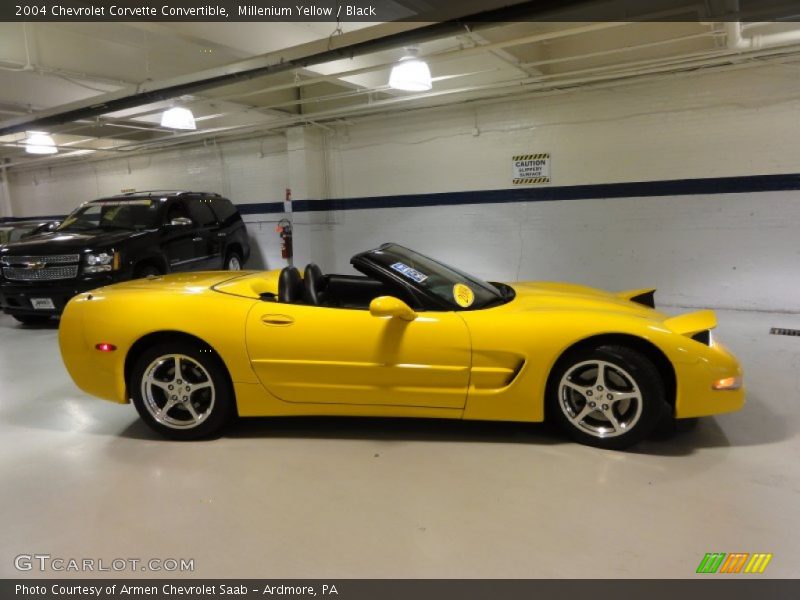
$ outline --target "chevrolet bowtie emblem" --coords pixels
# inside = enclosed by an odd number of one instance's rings
[[[37,261],[39,262],[31,262],[25,263],[26,268],[31,269],[40,270],[38,269],[43,269],[46,267],[46,263],[41,261]]]

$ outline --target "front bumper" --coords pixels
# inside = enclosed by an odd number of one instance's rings
[[[60,315],[69,300],[79,294],[128,279],[128,275],[121,271],[112,274],[49,282],[31,282],[30,284],[21,282],[0,281],[0,307],[6,314],[29,315]],[[53,301],[54,310],[34,308],[31,301],[36,298],[47,298]]]

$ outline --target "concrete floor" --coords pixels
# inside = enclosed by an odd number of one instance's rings
[[[326,419],[243,421],[220,440],[179,444],[155,438],[139,421],[133,407],[113,405],[84,395],[70,381],[59,358],[55,327],[24,331],[10,317],[0,316],[0,510],[0,578],[25,575],[14,570],[12,558],[21,553],[44,553],[63,558],[193,558],[196,577],[690,577],[706,552],[770,552],[775,555],[763,577],[797,577],[800,552],[800,338],[767,336],[770,326],[800,327],[800,315],[721,312],[718,334],[743,360],[749,392],[748,404],[741,413],[701,420],[694,429],[654,439],[627,453],[603,451],[568,443],[545,426],[422,421]]]

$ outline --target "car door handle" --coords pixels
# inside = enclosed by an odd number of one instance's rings
[[[261,319],[263,323],[268,325],[287,326],[293,324],[295,319],[290,316],[279,314],[268,314],[262,316]]]
[[[203,241],[203,238],[199,236],[197,237],[192,238],[192,241],[197,242]]]

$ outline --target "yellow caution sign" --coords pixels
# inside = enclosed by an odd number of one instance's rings
[[[512,183],[515,185],[547,184],[551,182],[550,173],[550,163],[551,157],[549,153],[538,153],[534,154],[528,154],[514,155],[512,158]]]
[[[460,283],[456,283],[453,288],[453,294],[455,302],[460,306],[464,308],[467,308],[473,304],[474,300],[474,293],[469,287]]]

